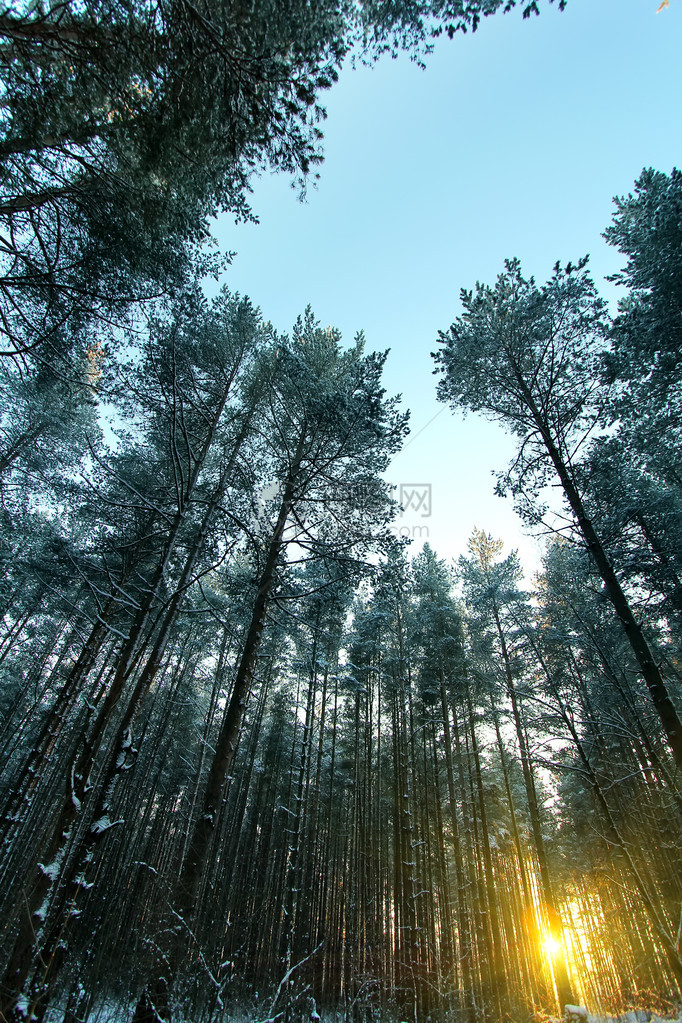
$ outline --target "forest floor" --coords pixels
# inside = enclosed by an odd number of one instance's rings
[[[619,1015],[599,1015],[587,1013],[587,1023],[682,1023],[682,1008],[680,1011],[662,1015],[653,1010],[638,1009],[628,1011]],[[130,1023],[134,1007],[125,1007],[115,1003],[108,1002],[94,1009],[83,1023]],[[256,1023],[256,1018],[244,1013],[226,1011],[221,1019],[219,1015],[215,1017],[215,1023]],[[63,1023],[64,1009],[56,1007],[45,1015],[45,1023]],[[343,1017],[339,1014],[323,1014],[316,1019],[323,1023],[342,1023]],[[543,1023],[564,1023],[559,1017],[546,1017]],[[186,1019],[178,1015],[174,1018],[174,1023],[195,1023],[190,1019]]]
[[[644,1009],[630,1010],[618,1015],[603,1015],[587,1013],[586,1019],[587,1023],[682,1023],[682,1007],[677,1011],[660,1013],[660,1011]],[[546,1023],[565,1023],[560,1017],[547,1017]]]

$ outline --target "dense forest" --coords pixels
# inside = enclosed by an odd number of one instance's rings
[[[396,536],[397,501],[385,473],[408,433],[408,415],[381,383],[388,353],[368,351],[362,334],[349,343],[306,308],[286,335],[249,299],[225,288],[209,299],[204,284],[230,261],[211,245],[211,217],[218,211],[249,219],[249,181],[263,167],[289,174],[303,187],[321,160],[322,97],[345,63],[404,51],[425,62],[433,39],[475,29],[486,15],[539,14],[540,5],[488,0],[290,0],[160,0],[59,0],[16,4],[0,13],[0,224],[0,829],[0,1020],[78,1023],[96,1019],[198,1023],[240,1016],[256,1021],[541,1021],[568,1013],[676,1012],[682,999],[682,464],[682,173],[645,170],[616,207],[604,237],[621,256],[621,303],[610,311],[583,262],[561,265],[540,285],[509,259],[495,282],[461,293],[461,313],[432,341],[439,399],[455,411],[479,412],[503,425],[517,442],[516,457],[498,481],[529,525],[548,535],[542,569],[530,581],[516,553],[480,525],[456,564]]]

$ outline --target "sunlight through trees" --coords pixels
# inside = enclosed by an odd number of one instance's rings
[[[207,244],[210,218],[219,209],[247,218],[250,175],[265,167],[305,177],[320,160],[320,98],[353,45],[368,59],[403,50],[422,61],[435,37],[467,29],[515,2],[214,3],[62,2],[0,13],[2,195],[0,249],[0,684],[0,1018],[6,1023],[86,1023],[105,1011],[135,1023],[219,1023],[239,1015],[260,1022],[539,1023],[565,1014],[673,1011],[682,1000],[682,444],[682,173],[643,170],[631,195],[619,198],[605,237],[624,259],[620,308],[611,314],[582,261],[557,266],[542,286],[509,259],[494,284],[462,291],[462,311],[437,338],[438,397],[454,411],[480,411],[504,425],[518,447],[499,483],[529,525],[547,531],[541,571],[529,581],[517,553],[479,524],[456,565],[396,537],[397,502],[385,474],[408,434],[408,415],[383,384],[388,352],[368,351],[362,333],[350,343],[307,308],[284,335],[247,298],[224,288],[209,301],[201,280],[222,261]]]

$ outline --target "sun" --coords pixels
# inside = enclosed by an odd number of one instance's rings
[[[555,959],[562,953],[562,945],[560,940],[550,933],[545,933],[542,939],[542,945],[547,956],[551,960]]]

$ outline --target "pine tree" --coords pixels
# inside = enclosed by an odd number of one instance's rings
[[[575,531],[593,559],[604,584],[604,592],[622,625],[657,712],[677,766],[682,769],[682,724],[652,647],[637,620],[589,508],[589,493],[580,487],[579,448],[603,409],[603,396],[597,393],[600,358],[604,354],[605,310],[582,263],[562,269],[557,263],[552,279],[541,288],[523,278],[518,261],[508,261],[494,288],[478,285],[475,293],[462,292],[465,313],[439,338],[444,347],[434,356],[443,378],[439,384],[439,399],[473,411],[481,411],[507,426],[520,440],[519,454],[500,488],[510,487],[530,517],[537,519],[537,495],[552,473],[557,476],[574,519]]]
[[[405,417],[396,411],[395,400],[385,400],[379,382],[385,356],[362,354],[362,338],[348,351],[341,351],[337,332],[321,329],[309,312],[296,323],[291,342],[282,341],[278,353],[278,372],[272,383],[270,401],[271,419],[265,440],[278,495],[270,500],[260,523],[251,616],[235,671],[235,681],[215,746],[215,753],[209,769],[202,802],[179,879],[173,910],[190,928],[199,888],[219,821],[224,787],[232,766],[247,699],[253,680],[267,614],[286,573],[286,551],[298,548],[304,559],[333,559],[351,570],[359,568],[369,550],[390,540],[386,527],[394,508],[378,475],[390,455],[399,445],[405,430]],[[149,989],[144,992],[136,1011],[136,1023],[170,1016],[169,993],[180,965],[182,944],[177,938],[166,952]]]

